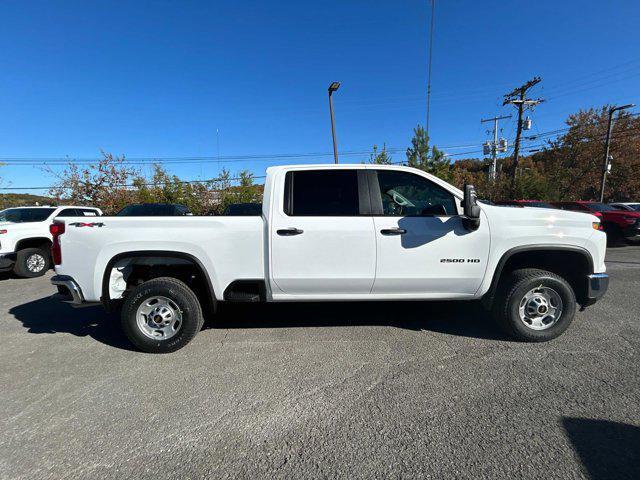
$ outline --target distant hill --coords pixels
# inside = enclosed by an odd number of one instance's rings
[[[53,205],[61,203],[52,198],[44,196],[18,193],[7,193],[5,194],[0,194],[0,209],[2,209],[10,207],[31,205]]]

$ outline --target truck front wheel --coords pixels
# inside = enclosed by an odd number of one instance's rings
[[[145,282],[133,289],[127,297],[123,305],[121,316],[122,327],[129,340],[139,349],[148,353],[167,353],[175,351],[183,347],[192,340],[201,329],[203,324],[203,317],[200,304],[194,292],[182,281],[169,277],[160,277]]]
[[[521,269],[513,272],[502,284],[501,291],[497,299],[494,310],[495,317],[509,335],[518,340],[532,342],[541,342],[553,339],[561,335],[569,326],[574,318],[576,307],[576,300],[574,291],[565,279],[551,272],[537,269]]]
[[[18,251],[16,257],[16,262],[14,266],[14,273],[21,277],[29,278],[40,277],[46,273],[50,266],[50,260],[49,253],[45,249],[37,248],[25,248]]]

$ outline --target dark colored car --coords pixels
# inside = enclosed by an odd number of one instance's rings
[[[143,204],[135,204],[126,206],[115,215],[118,216],[140,216],[144,217],[153,216],[182,216],[193,215],[186,206],[178,204],[145,203]]]
[[[231,204],[226,207],[223,213],[224,216],[262,216],[262,203],[238,203],[236,204]]]
[[[502,201],[496,201],[494,205],[510,206],[514,206],[544,208],[556,208],[551,204],[547,202],[536,200],[506,200]]]
[[[601,218],[602,225],[611,243],[615,243],[623,239],[632,242],[636,242],[640,240],[640,212],[635,212],[619,210],[610,205],[598,202],[582,201],[574,201],[572,202],[553,202],[553,205],[560,209],[576,211],[588,213],[595,215]]]

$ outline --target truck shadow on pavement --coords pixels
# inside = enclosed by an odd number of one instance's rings
[[[592,480],[615,479],[633,479],[638,478],[640,459],[640,427],[617,422],[582,418],[564,417],[562,421],[562,425],[582,463]]]
[[[315,302],[256,304],[224,304],[214,321],[207,324],[214,328],[284,328],[309,327],[372,326],[388,326],[417,331],[429,331],[457,336],[494,340],[508,340],[479,302],[458,302],[382,301],[364,302]]]
[[[29,333],[38,334],[47,334],[66,333],[81,337],[89,336],[99,342],[117,348],[128,350],[135,350],[120,328],[118,315],[109,314],[100,306],[95,306],[76,309],[66,304],[48,297],[39,299],[11,308],[8,312],[22,323]]]
[[[207,319],[204,328],[266,328],[372,326],[388,326],[417,331],[426,330],[450,335],[495,340],[508,340],[477,302],[391,302],[345,302],[266,304],[232,304],[222,306],[218,315]],[[76,309],[64,303],[45,297],[12,308],[8,311],[32,334],[68,333],[79,337],[89,336],[99,342],[119,349],[134,350],[120,328],[118,314],[107,314],[100,305]]]

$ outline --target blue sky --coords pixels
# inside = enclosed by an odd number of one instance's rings
[[[233,172],[248,168],[260,176],[268,165],[332,160],[330,156],[277,159],[266,156],[279,153],[331,152],[331,141],[326,89],[331,80],[342,81],[342,88],[334,95],[339,151],[364,152],[376,143],[403,150],[409,143],[413,127],[425,119],[429,0],[224,1],[13,1],[0,3],[0,158],[95,158],[103,150],[131,158],[218,156],[216,129],[219,131],[220,156],[264,155],[251,161],[168,164],[169,169],[185,179],[213,178],[224,165]],[[501,95],[537,74],[544,80],[531,94],[549,99],[533,112],[534,133],[560,128],[567,115],[581,108],[611,103],[640,103],[640,1],[437,1],[436,5],[431,122],[431,141],[451,154],[475,150],[487,137],[479,118],[513,112],[501,104]],[[36,166],[10,164],[0,168],[5,187],[46,186],[54,181]],[[504,122],[505,136],[513,139],[515,123]],[[367,160],[367,154],[342,157],[343,162]],[[393,156],[402,161],[404,152]]]

